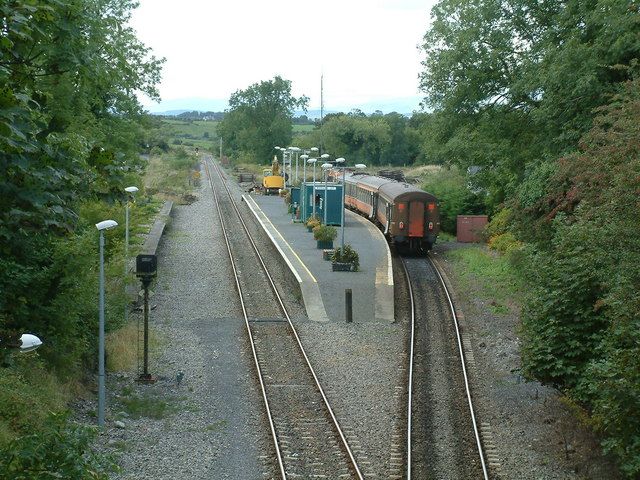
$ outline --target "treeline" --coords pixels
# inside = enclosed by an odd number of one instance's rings
[[[523,310],[523,368],[526,374],[558,388],[587,411],[594,427],[602,435],[604,450],[616,456],[623,472],[631,478],[640,475],[640,285],[638,221],[640,182],[640,83],[638,65],[640,53],[640,19],[638,2],[623,0],[554,1],[440,0],[432,10],[432,25],[423,39],[426,58],[420,82],[431,110],[424,134],[424,161],[457,165],[462,172],[473,166],[477,172],[467,180],[484,193],[488,210],[498,213],[492,227],[493,242],[507,252],[527,278],[531,293]]]
[[[125,186],[139,183],[145,163],[138,154],[147,143],[144,117],[134,92],[141,91],[155,99],[162,61],[153,57],[127,24],[136,2],[128,0],[73,0],[62,2],[51,0],[13,0],[0,2],[0,362],[0,447],[21,434],[36,433],[47,426],[46,413],[64,405],[58,384],[75,381],[90,371],[97,357],[97,233],[94,224],[109,217],[120,220]],[[2,476],[9,476],[23,468],[37,468],[38,454],[27,459],[28,451],[16,443],[12,454],[3,451]],[[36,357],[18,358],[6,348],[16,344],[21,332],[35,333],[45,341]],[[69,469],[55,473],[63,477],[80,467],[82,451],[76,459],[66,458],[64,437],[43,437],[59,444],[38,447],[43,452],[56,453]],[[119,245],[110,233],[107,261]],[[87,465],[84,476],[92,472]],[[24,465],[10,463],[25,461]]]

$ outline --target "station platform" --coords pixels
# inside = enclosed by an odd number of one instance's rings
[[[367,220],[349,210],[345,210],[345,244],[349,244],[359,253],[360,267],[359,272],[333,272],[330,261],[322,260],[322,250],[317,249],[313,236],[302,223],[294,223],[282,198],[250,194],[242,197],[282,256],[299,283],[308,317],[314,322],[345,321],[345,289],[352,289],[353,321],[361,323],[370,322],[394,322],[394,292],[391,253],[382,232]],[[341,232],[338,226],[338,236],[334,242],[334,248],[341,244]]]

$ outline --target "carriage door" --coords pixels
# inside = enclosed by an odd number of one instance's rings
[[[409,237],[424,237],[424,203],[422,202],[415,201],[409,203]]]

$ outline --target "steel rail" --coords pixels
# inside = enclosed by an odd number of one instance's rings
[[[213,184],[208,165],[207,158],[205,157],[204,165],[210,187],[213,193],[216,207],[220,220],[221,228],[229,256],[240,301],[246,328],[249,336],[251,348],[255,366],[257,370],[260,386],[273,441],[276,452],[280,473],[283,480],[287,478],[281,451],[279,445],[272,414],[267,396],[261,368],[259,363],[252,333],[249,325],[248,316],[245,305],[233,254],[231,250],[230,244],[223,216],[220,208],[218,196]]]
[[[214,167],[222,180],[232,205],[243,227],[260,263],[283,313],[296,340],[297,344],[309,370],[313,377],[317,388],[323,399],[324,404],[331,417],[335,428],[349,457],[352,466],[359,480],[363,480],[364,478],[358,466],[354,455],[342,430],[325,393],[307,355],[297,331],[295,328],[282,299],[261,255],[258,248],[253,240],[228,187],[224,181],[222,174],[218,165],[213,162]],[[249,330],[249,325],[248,320],[245,320]],[[250,341],[254,342],[252,336]]]
[[[407,393],[408,397],[407,416],[407,454],[406,479],[411,480],[412,468],[412,424],[413,380],[414,355],[415,339],[415,306],[412,286],[406,265],[404,259],[402,259],[402,264],[408,286],[411,310],[411,325],[410,342],[408,382]]]
[[[450,310],[455,328],[457,341],[465,387],[466,394],[477,446],[483,472],[483,476],[484,480],[489,480],[489,477],[483,450],[480,434],[478,429],[470,387],[470,383],[468,378],[463,345],[461,337],[459,325],[455,307],[450,294],[443,277],[437,264],[430,253],[427,258],[436,272],[447,298]]]

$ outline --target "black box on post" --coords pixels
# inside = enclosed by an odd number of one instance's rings
[[[157,256],[148,254],[139,254],[136,258],[136,275],[139,277],[151,277],[156,276],[157,272]]]

